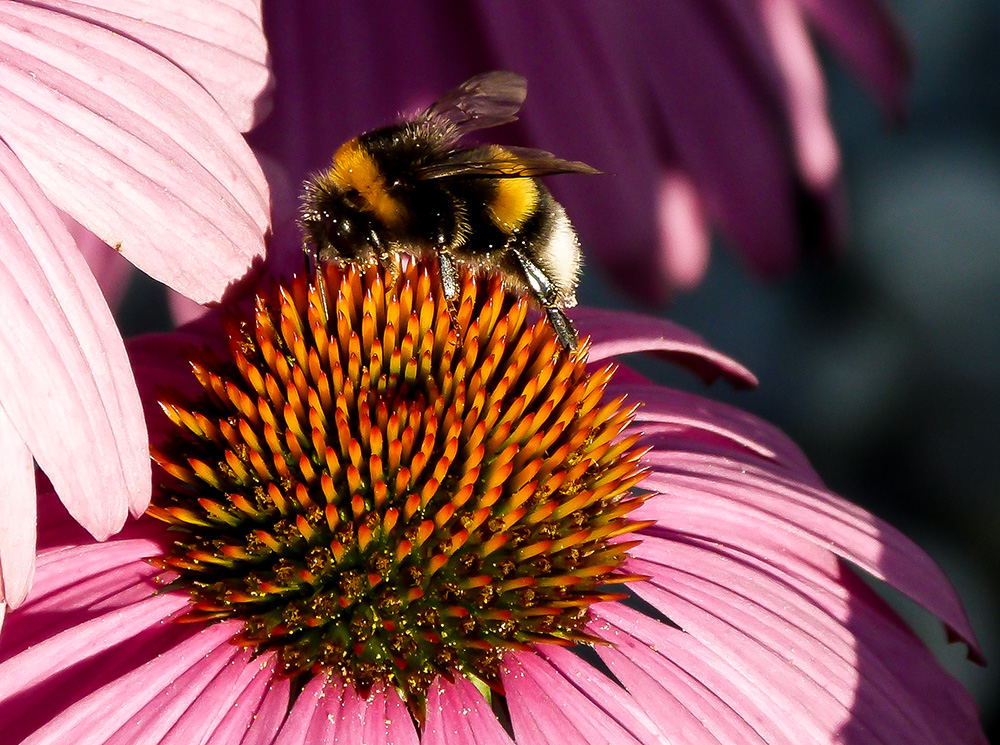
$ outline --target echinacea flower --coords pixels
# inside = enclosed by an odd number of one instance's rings
[[[99,539],[120,529],[129,513],[142,514],[150,497],[148,443],[141,407],[123,341],[100,290],[63,220],[66,214],[146,272],[199,302],[214,300],[262,254],[269,217],[268,189],[259,165],[242,136],[262,114],[257,100],[270,81],[258,2],[234,0],[128,3],[110,0],[72,2],[5,2],[0,5],[0,303],[6,316],[0,328],[0,460],[5,477],[0,519],[0,609],[21,603],[30,585],[34,557],[35,503],[34,460],[74,517]]]
[[[429,266],[411,261],[391,280],[378,269],[325,269],[325,282],[295,278],[262,290],[252,308],[231,308],[221,329],[217,317],[137,344],[132,353],[142,387],[158,387],[163,410],[153,451],[163,471],[152,511],[106,543],[79,542],[79,530],[56,513],[46,513],[35,588],[0,637],[0,731],[10,743],[298,745],[335,742],[375,745],[741,743],[986,743],[969,696],[857,572],[872,574],[923,605],[978,656],[975,639],[953,590],[930,558],[888,525],[826,491],[796,448],[769,426],[741,412],[607,367],[610,356],[643,350],[663,353],[705,375],[752,385],[751,374],[671,323],[627,315],[577,311],[573,316],[586,336],[579,354],[563,353],[549,326],[491,280],[464,278],[460,305],[450,315]],[[186,346],[192,363],[183,376],[178,351]]]
[[[909,56],[896,25],[880,0],[762,0],[732,3],[691,0],[618,3],[558,0],[542,3],[445,2],[331,4],[325,0],[304,0],[291,7],[276,2],[264,10],[277,84],[274,112],[249,138],[285,168],[292,185],[329,164],[330,153],[350,137],[419,109],[463,80],[490,69],[510,69],[528,78],[528,98],[518,124],[491,134],[589,163],[609,176],[553,179],[550,186],[575,221],[590,256],[633,293],[662,302],[674,287],[691,288],[701,281],[708,263],[711,226],[719,227],[753,270],[766,277],[788,271],[802,250],[837,246],[842,239],[843,219],[839,150],[829,121],[823,72],[810,36],[813,31],[851,66],[892,119],[902,116],[910,71]]]

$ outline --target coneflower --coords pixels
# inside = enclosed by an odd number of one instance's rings
[[[154,442],[160,483],[152,512],[103,545],[80,540],[67,519],[44,512],[36,587],[0,636],[0,731],[9,743],[182,743],[298,745],[327,742],[397,745],[460,743],[789,743],[814,742],[985,743],[973,703],[904,624],[845,563],[863,568],[920,602],[975,648],[972,633],[952,589],[928,557],[890,527],[824,490],[794,446],[767,425],[735,410],[602,367],[609,351],[662,350],[703,371],[752,382],[744,370],[669,323],[629,315],[580,312],[573,319],[589,338],[576,356],[564,353],[546,322],[492,280],[465,277],[459,311],[450,317],[428,265],[410,262],[395,280],[378,270],[325,270],[324,294],[313,277],[273,283],[252,306],[202,320],[204,348],[191,353],[186,386],[177,375],[179,344],[199,336],[187,328],[137,344],[132,349],[137,378],[145,388],[158,387],[168,431]]]

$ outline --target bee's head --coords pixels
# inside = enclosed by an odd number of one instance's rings
[[[304,233],[307,251],[316,255],[321,261],[367,263],[378,256],[381,242],[378,233],[379,228],[373,215],[362,207],[361,199],[349,190],[345,190],[331,179],[321,176],[312,179],[306,183],[300,217],[300,224]]]

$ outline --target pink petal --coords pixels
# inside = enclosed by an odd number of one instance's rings
[[[0,367],[0,400],[8,416],[73,516],[100,540],[122,527],[129,507],[138,515],[148,504],[151,480],[146,430],[131,370],[122,341],[97,284],[57,214],[11,152],[0,144],[0,202],[7,212],[0,216],[0,240],[7,248],[0,258],[0,291],[7,316],[0,328],[0,353],[8,363]]]
[[[775,60],[780,67],[785,86],[786,107],[788,111],[800,174],[807,185],[828,197],[838,178],[841,164],[835,136],[829,120],[825,86],[822,72],[799,6],[799,0],[766,0],[758,3]]]
[[[941,619],[954,635],[968,643],[973,659],[981,659],[974,634],[955,591],[935,563],[921,549],[887,523],[818,486],[803,483],[787,473],[735,456],[735,451],[719,454],[654,451],[647,455],[644,464],[654,469],[643,485],[669,496],[650,500],[634,513],[636,519],[656,519],[676,530],[686,526],[715,541],[719,537],[724,518],[739,518],[743,532],[749,526],[753,531],[776,530],[784,536],[801,536],[853,563],[899,590]]]
[[[596,651],[611,671],[644,707],[647,714],[677,741],[697,745],[728,745],[733,742],[749,745],[771,745],[736,711],[727,705],[720,694],[723,690],[722,677],[711,670],[699,669],[697,641],[670,627],[659,625],[656,645],[648,645],[611,624],[605,611],[611,611],[613,617],[629,611],[618,606],[614,608],[607,606],[597,613],[593,626],[597,635],[612,642],[607,646],[596,647]]]
[[[731,546],[726,525],[711,544],[684,536],[645,539],[634,551],[635,556],[628,569],[652,576],[651,582],[633,585],[637,593],[684,630],[683,637],[647,621],[640,640],[675,660],[681,658],[662,641],[665,634],[687,647],[705,663],[716,665],[736,688],[748,688],[728,703],[738,709],[744,700],[776,721],[796,723],[777,740],[794,744],[798,735],[815,728],[810,740],[823,741],[848,724],[875,741],[970,742],[959,735],[964,728],[974,732],[977,718],[969,697],[942,669],[907,627],[829,553],[786,537],[771,555],[763,543],[753,552]],[[744,524],[740,529],[747,534],[753,531]]]
[[[798,476],[816,485],[821,485],[803,453],[790,439],[774,426],[735,407],[681,391],[657,385],[621,384],[612,381],[608,389],[608,396],[627,395],[630,401],[642,403],[635,415],[637,429],[648,434],[652,431],[645,423],[663,423],[673,425],[672,429],[690,448],[700,432],[723,438],[727,444],[744,448],[763,458],[774,460],[795,471]]]
[[[143,631],[147,626],[161,621],[185,606],[188,601],[183,595],[164,595],[152,597],[117,611],[111,612],[47,638],[5,661],[2,666],[4,675],[0,682],[0,701],[13,697],[68,668],[100,653]]]
[[[746,668],[719,658],[700,643],[697,637],[674,629],[620,604],[603,604],[595,608],[594,632],[615,646],[608,648],[597,646],[597,652],[613,671],[621,676],[637,698],[646,697],[646,705],[652,716],[663,724],[675,739],[699,745],[711,743],[766,743],[770,745],[796,745],[803,741],[824,742],[832,739],[817,736],[769,697],[756,691],[749,682],[740,679]],[[789,739],[788,730],[794,730],[801,725],[800,739]],[[637,675],[631,665],[636,664],[648,677]]]
[[[152,578],[161,572],[142,560],[162,551],[162,545],[144,540],[116,540],[105,543],[46,550],[39,555],[36,570],[36,582],[21,615],[34,617],[33,623],[12,623],[3,637],[4,652],[9,656],[111,612],[123,609],[148,598],[153,591]]]
[[[332,732],[335,724],[327,718],[323,704],[329,699],[339,705],[343,688],[342,684],[329,681],[326,675],[321,674],[312,678],[304,687],[296,699],[275,740],[273,745],[300,745],[311,742],[324,742],[327,732]]]
[[[656,211],[659,230],[658,240],[661,247],[657,257],[670,286],[683,290],[690,290],[700,284],[707,272],[710,252],[710,231],[696,187],[687,174],[677,169],[668,169],[661,177],[657,197]]]
[[[469,745],[515,745],[499,722],[481,693],[466,677],[459,675],[452,683],[438,678],[429,691],[426,708],[426,716],[421,745],[452,745],[457,742]]]
[[[347,686],[338,715],[337,739],[341,742],[350,743],[359,742],[368,745],[418,745],[418,737],[408,710],[395,689],[376,684],[366,698],[362,698],[353,686]]]
[[[215,624],[194,634],[165,653],[124,675],[66,709],[24,741],[23,745],[64,745],[67,741],[79,745],[106,745],[120,728],[127,725],[150,703],[161,709],[170,707],[175,702],[190,702],[239,651],[229,643],[234,631],[232,624]]]
[[[240,740],[237,729],[228,729],[229,721],[236,719],[237,711],[234,709],[206,745],[230,745],[235,742],[241,745],[273,745],[276,736],[289,711],[290,695],[290,678],[284,677],[269,680],[263,676],[258,676],[261,685],[265,686],[260,702],[256,709],[249,709],[252,718]],[[259,695],[254,691],[248,691],[254,701]],[[237,708],[242,707],[242,701],[237,701]]]
[[[701,3],[675,3],[661,8],[658,21],[637,26],[631,42],[644,50],[638,62],[649,80],[655,81],[652,104],[662,121],[677,158],[698,187],[708,212],[714,216],[759,272],[774,273],[786,270],[794,261],[798,246],[793,164],[789,161],[782,118],[754,88],[756,70],[749,70],[728,44],[727,28],[718,29],[719,19]]]
[[[862,80],[873,92],[891,117],[898,119],[904,116],[908,107],[906,99],[913,66],[911,54],[903,34],[890,9],[879,0],[799,0],[818,29],[857,71]]]
[[[559,669],[533,653],[518,653],[506,656],[502,668],[503,683],[513,731],[518,745],[605,745],[610,742],[619,745],[645,745],[649,740],[638,739],[648,735],[648,729],[632,715],[621,721],[606,709],[597,690],[581,690]]]
[[[253,660],[251,650],[243,650],[233,645],[224,645],[212,651],[206,658],[213,657],[226,666],[217,670],[206,665],[200,670],[193,669],[177,679],[175,683],[137,713],[107,741],[108,745],[185,745],[204,742],[219,734],[218,729],[230,714],[235,714],[237,731],[246,729],[248,718],[262,698],[267,686],[275,677],[275,660],[273,652]],[[248,711],[241,711],[237,702],[241,700]],[[231,717],[224,727],[231,728],[235,724]],[[233,743],[235,738],[229,737],[226,742]]]
[[[240,131],[247,131],[266,115],[270,102],[258,100],[272,84],[259,0],[175,0],[171,2],[147,2],[141,4],[127,0],[82,0],[78,2],[63,1],[58,3],[46,2],[37,4],[80,18],[84,18],[137,41],[168,58],[199,82],[223,108]]]
[[[0,7],[0,62],[4,83],[0,91],[0,133],[55,204],[122,253],[144,271],[199,302],[219,299],[228,284],[245,273],[252,260],[261,256],[269,218],[268,189],[258,163],[224,112],[197,82],[158,53],[108,29],[74,17],[31,5],[7,2]]]
[[[580,307],[569,311],[582,336],[590,335],[592,343],[589,355],[591,363],[626,354],[641,352],[653,352],[693,371],[708,383],[722,376],[736,388],[757,386],[757,379],[750,371],[731,358],[712,349],[701,337],[674,323],[645,315]]]
[[[35,568],[36,520],[35,474],[31,454],[4,411],[0,407],[0,473],[4,477],[0,489],[0,601],[13,608],[18,607],[24,600],[31,586]]]

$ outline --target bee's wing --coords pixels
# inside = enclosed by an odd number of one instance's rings
[[[500,125],[517,119],[517,114],[526,97],[526,79],[519,74],[507,71],[493,71],[473,77],[445,95],[423,112],[422,117],[443,119],[453,124],[459,133]]]
[[[564,160],[542,150],[507,146],[500,148],[488,147],[457,151],[436,162],[426,164],[416,169],[416,178],[420,180],[430,180],[468,177],[505,178],[538,177],[562,173],[598,174],[600,171],[582,162]]]

